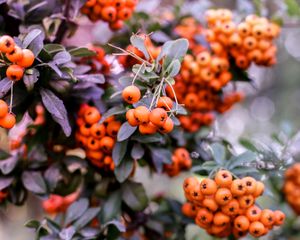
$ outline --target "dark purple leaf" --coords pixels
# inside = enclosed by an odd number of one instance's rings
[[[34,69],[27,70],[24,76],[23,75],[23,80],[26,87],[28,91],[30,91],[34,88],[34,84],[38,81],[40,73],[39,72],[37,69],[33,68]]]
[[[4,78],[3,80],[0,80],[0,98],[2,98],[7,94],[11,87],[12,83],[8,78]]]
[[[9,174],[15,167],[18,161],[18,160],[17,156],[12,156],[4,160],[1,160],[0,163],[0,168],[1,172],[5,175]]]
[[[0,191],[6,188],[13,182],[13,178],[11,177],[0,177]]]
[[[119,130],[117,138],[119,142],[123,141],[127,139],[134,133],[137,128],[138,127],[133,127],[127,122],[125,122],[125,124],[124,122]]]
[[[40,194],[44,194],[47,192],[47,188],[44,180],[40,172],[31,172],[27,171],[22,174],[22,180],[24,185],[26,189],[33,192],[33,193]]]

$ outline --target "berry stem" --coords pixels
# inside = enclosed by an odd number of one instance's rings
[[[9,113],[12,113],[13,97],[13,89],[14,83],[12,80],[11,85],[11,89],[10,102],[9,109]]]
[[[176,93],[171,83],[166,79],[167,84],[169,85],[171,89],[175,99],[176,105],[175,111],[177,115],[178,109],[178,103],[179,105],[177,98]]]
[[[132,84],[133,86],[134,84],[134,83],[138,76],[141,70],[145,64],[144,61],[140,66],[133,79]]]

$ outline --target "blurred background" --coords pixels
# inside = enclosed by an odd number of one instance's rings
[[[163,9],[171,10],[178,1],[184,3],[181,10],[183,14],[191,14],[202,22],[204,9],[211,8],[224,7],[232,9],[238,16],[242,17],[251,13],[258,13],[269,18],[273,18],[283,23],[281,37],[277,40],[278,52],[278,63],[272,68],[265,68],[252,66],[249,71],[250,76],[253,80],[252,87],[247,84],[239,84],[238,88],[243,89],[247,96],[244,102],[234,106],[232,110],[219,117],[214,126],[216,134],[225,138],[237,146],[238,150],[243,151],[238,142],[240,138],[253,138],[265,141],[274,133],[284,132],[289,135],[295,132],[300,128],[300,46],[299,40],[300,36],[300,1],[292,0],[221,0],[217,1],[199,0],[192,1],[162,0],[141,0],[137,11],[144,11],[156,14]],[[23,226],[27,219],[40,218],[41,212],[38,201],[32,198],[24,207],[8,207],[6,211],[0,210],[0,240],[29,240],[33,238],[29,230]],[[112,35],[106,24],[100,22],[95,24],[90,23],[85,17],[79,20],[79,31],[72,39],[66,40],[66,44],[85,45],[91,42],[106,44]],[[149,174],[145,169],[139,169],[136,178],[145,183],[149,196],[159,192],[167,192],[162,186],[169,186],[167,194],[183,201],[181,189],[182,176],[170,181],[165,176],[156,176],[145,182],[145,174]],[[188,231],[187,239],[206,239],[197,228],[189,227],[193,230]],[[300,141],[296,138],[293,144],[293,155],[298,158],[300,147]],[[0,128],[0,146],[5,149],[7,141],[5,133]],[[158,182],[160,187],[151,188],[147,186],[158,186]]]

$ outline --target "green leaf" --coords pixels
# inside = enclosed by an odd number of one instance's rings
[[[238,176],[241,175],[247,174],[247,175],[255,173],[256,173],[260,172],[255,168],[251,167],[237,167],[233,169],[232,172],[233,173]]]
[[[141,143],[149,143],[162,142],[163,140],[163,139],[162,135],[161,135],[157,133],[156,134],[150,135],[142,135],[138,134],[133,136],[133,137],[130,139],[135,140]]]
[[[176,76],[180,71],[181,67],[181,62],[177,59],[176,59],[172,61],[168,67],[169,68],[165,71],[168,72],[168,77],[172,77],[171,78]]]
[[[103,205],[101,211],[101,223],[105,223],[112,220],[118,216],[120,212],[122,198],[121,191],[116,191],[110,194],[110,195]]]
[[[137,160],[141,159],[144,155],[145,154],[145,150],[141,144],[139,143],[135,143],[133,146],[133,147],[131,151],[131,157],[136,160]]]
[[[285,3],[287,7],[287,11],[290,16],[300,16],[300,7],[299,3],[295,0],[285,0]]]
[[[52,55],[61,51],[65,51],[65,49],[63,45],[57,44],[46,44],[48,45],[44,45],[44,47],[45,51]]]
[[[7,78],[3,78],[5,79],[0,80],[0,98],[2,98],[10,91],[12,83],[12,81]]]
[[[124,224],[119,221],[115,220],[111,220],[113,221],[110,221],[104,224],[103,228],[105,228],[110,225],[114,225],[120,232],[125,232],[126,230],[126,228]]]
[[[71,61],[71,55],[66,51],[63,51],[56,53],[53,58],[53,63],[57,65],[60,65],[65,64]]]
[[[81,199],[73,203],[72,204],[68,209],[66,213],[65,222],[66,225],[68,225],[74,221],[81,217],[88,208],[89,204],[88,199],[84,198]]]
[[[201,166],[196,166],[192,167],[191,171],[193,172],[204,171],[210,172],[211,171],[215,168],[217,167],[217,163],[214,161],[208,161],[204,162]]]
[[[150,56],[147,50],[145,43],[145,38],[136,34],[133,34],[130,39],[131,44],[143,53],[147,60],[151,57]]]
[[[8,158],[0,161],[0,169],[2,173],[2,174],[6,175],[12,172],[16,166],[18,161],[18,159],[16,155],[12,156],[11,156]]]
[[[211,146],[211,150],[210,148],[213,157],[216,162],[221,165],[225,163],[224,162],[226,157],[226,150],[224,146],[219,143],[213,143]]]
[[[87,48],[81,47],[77,47],[79,48],[73,48],[69,50],[68,50],[70,54],[74,57],[89,57],[94,56],[96,55],[95,51],[90,50]]]
[[[132,127],[127,121],[123,123],[119,130],[117,138],[119,142],[123,141],[127,139],[136,131],[137,127]]]
[[[167,67],[173,60],[177,59],[181,61],[186,54],[189,46],[189,43],[187,39],[186,39],[180,38],[182,39],[179,39],[172,41],[169,47],[166,52],[166,58],[164,62],[164,69],[167,69]]]
[[[98,207],[93,207],[95,208],[90,208],[86,211],[85,212],[73,225],[74,226],[76,230],[78,230],[84,227],[88,224],[99,214],[100,210],[100,208]]]
[[[151,152],[151,155],[152,161],[155,167],[159,174],[160,173],[161,173],[163,169],[163,164],[168,164],[172,163],[172,154],[170,150],[169,149],[152,147],[150,148]]]
[[[32,69],[26,70],[26,71],[23,77],[23,81],[28,91],[29,91],[33,90],[34,86],[34,84],[38,81],[40,74],[38,70],[34,68]],[[30,72],[28,71],[31,70]]]
[[[235,156],[227,163],[226,164],[230,170],[231,170],[238,166],[242,166],[243,164],[247,164],[252,162],[256,160],[257,159],[257,155],[254,153],[250,151],[247,151],[237,156]]]
[[[114,161],[115,166],[118,166],[120,164],[126,153],[128,141],[126,139],[125,141],[119,142],[118,141],[115,145],[112,153],[112,157]]]
[[[38,229],[40,226],[41,225],[39,221],[35,220],[30,220],[28,221],[23,225],[28,228]]]
[[[99,123],[101,124],[109,117],[115,115],[120,115],[126,113],[126,109],[122,106],[116,106],[112,108],[111,108],[103,114]]]
[[[59,233],[59,237],[63,240],[72,240],[74,235],[75,235],[76,231],[74,227],[72,226],[70,226],[67,228],[61,229],[63,230]]]
[[[250,140],[246,139],[243,139],[243,138],[239,140],[240,144],[246,148],[247,149],[254,152],[260,152],[260,150],[256,147],[255,143]]]
[[[27,48],[34,40],[35,39],[41,34],[42,34],[42,31],[39,29],[33,29],[33,30],[29,32],[26,36],[23,41],[23,48]]]
[[[141,211],[145,209],[147,207],[148,203],[148,199],[144,188],[142,184],[134,182],[128,181],[124,183],[122,187],[122,198],[124,201],[132,210],[137,211]]]
[[[44,194],[47,192],[47,188],[44,180],[40,172],[36,172],[30,171],[32,172],[26,171],[22,174],[22,180],[24,185],[26,189],[34,193],[39,194]]]
[[[118,181],[122,183],[123,182],[129,177],[133,169],[134,165],[134,160],[129,157],[125,157],[117,167],[116,165],[114,172],[116,177]]]

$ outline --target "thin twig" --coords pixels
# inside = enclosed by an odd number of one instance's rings
[[[11,92],[10,101],[9,109],[9,113],[12,113],[13,97],[13,89],[14,83],[12,80],[11,85],[11,90],[10,88]]]
[[[134,84],[134,83],[138,76],[141,70],[144,65],[144,63],[142,63],[139,68],[133,79],[132,84],[133,86]]]
[[[175,99],[176,105],[176,109],[175,107],[176,114],[178,111],[178,103],[179,105],[177,98],[176,93],[171,83],[166,79],[167,84],[170,86]]]

